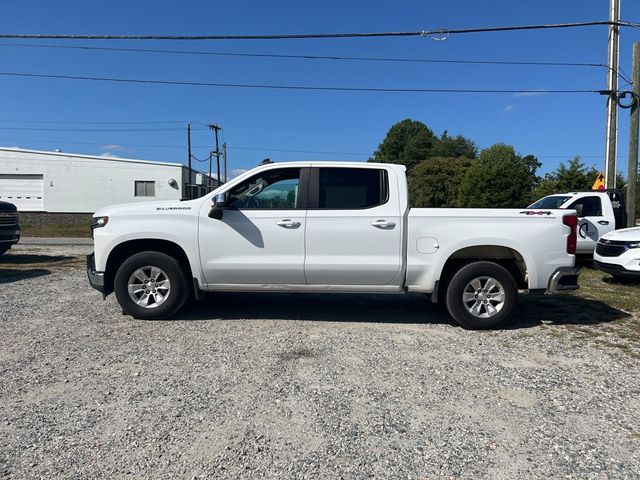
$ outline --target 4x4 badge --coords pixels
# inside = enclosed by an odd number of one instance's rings
[[[548,211],[540,211],[527,210],[519,212],[520,214],[531,215],[552,215],[552,212]]]

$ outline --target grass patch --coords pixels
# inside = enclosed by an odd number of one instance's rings
[[[613,307],[631,313],[640,314],[640,279],[636,281],[630,280],[617,280],[610,275],[599,270],[594,269],[590,265],[582,268],[579,279],[580,289],[574,293],[575,296],[587,299],[600,301]]]
[[[58,267],[81,267],[86,265],[86,259],[81,256],[61,255],[51,255],[40,252],[36,253],[27,252],[22,250],[16,251],[11,250],[0,258],[0,276],[5,269],[18,270],[27,270]]]
[[[522,304],[512,328],[521,329],[521,339],[542,333],[560,342],[568,342],[569,348],[579,348],[585,344],[593,346],[606,352],[615,359],[634,365],[640,360],[640,281],[616,280],[610,275],[593,268],[591,260],[587,261],[582,260],[577,264],[582,267],[579,279],[580,289],[570,294],[536,296],[536,295],[525,296],[520,300]],[[543,327],[540,329],[533,329],[529,327]]]
[[[28,237],[66,237],[91,238],[91,231],[87,222],[83,221],[76,223],[54,224],[38,225],[21,222],[21,236]]]

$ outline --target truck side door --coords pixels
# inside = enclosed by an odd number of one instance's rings
[[[597,195],[590,195],[579,198],[573,202],[566,208],[580,210],[579,215],[577,246],[577,253],[589,254],[593,253],[597,242],[600,237],[606,233],[615,229],[615,219],[611,216],[607,216],[603,215],[603,207],[601,197]]]
[[[402,218],[396,189],[390,189],[390,175],[396,183],[395,173],[384,168],[320,167],[311,169],[309,203],[307,215],[305,273],[308,285],[391,285],[400,283],[402,244]]]
[[[233,187],[226,194],[227,206],[224,210],[222,220],[207,217],[211,206],[208,201],[200,210],[199,229],[199,244],[202,269],[207,284],[229,285],[246,284],[304,284],[305,221],[308,169],[288,167],[264,170]]]

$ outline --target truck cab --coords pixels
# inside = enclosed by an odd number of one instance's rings
[[[576,255],[592,255],[600,237],[612,231],[626,227],[626,213],[623,196],[620,190],[612,189],[613,190],[572,192],[549,195],[542,198],[527,207],[529,209],[555,209],[576,210],[578,218],[578,233]]]

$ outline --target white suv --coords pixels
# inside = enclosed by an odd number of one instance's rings
[[[613,231],[602,236],[598,242],[594,254],[594,263],[597,268],[610,274],[616,277],[634,277],[640,279],[640,227],[634,227]]]

